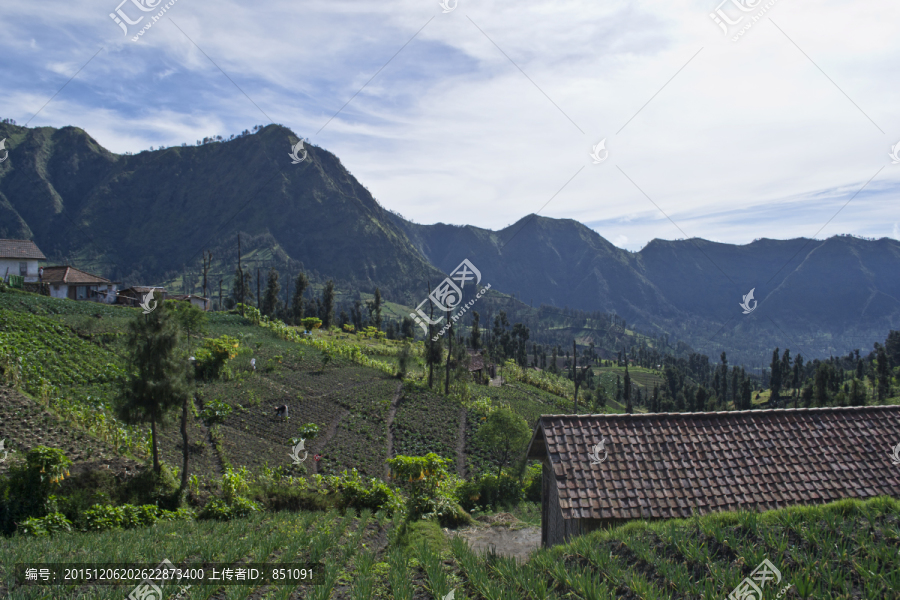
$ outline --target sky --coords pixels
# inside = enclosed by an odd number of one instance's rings
[[[78,126],[116,153],[193,143],[207,136],[229,136],[258,125],[278,123],[333,153],[382,205],[418,223],[450,223],[500,229],[531,213],[580,221],[619,247],[637,251],[653,239],[701,238],[743,245],[759,238],[829,237],[838,234],[900,239],[900,104],[897,100],[900,8],[896,2],[754,0],[641,2],[533,1],[404,0],[372,2],[337,0],[269,0],[260,3],[225,0],[41,0],[8,0],[1,4],[0,116],[30,126]]]

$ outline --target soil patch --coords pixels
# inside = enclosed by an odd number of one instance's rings
[[[540,548],[541,542],[541,527],[528,527],[522,522],[508,513],[498,513],[498,514],[480,518],[478,525],[453,532],[447,532],[452,536],[462,537],[467,541],[471,549],[477,554],[487,553],[492,551],[499,555],[515,558],[520,563],[527,561],[532,552]]]

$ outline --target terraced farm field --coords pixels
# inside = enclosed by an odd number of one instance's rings
[[[332,600],[438,600],[453,591],[456,600],[709,600],[725,598],[766,559],[777,571],[764,586],[765,598],[814,599],[897,599],[900,588],[900,502],[890,498],[877,498],[864,502],[848,500],[812,507],[798,507],[762,513],[722,513],[694,519],[632,524],[582,536],[562,546],[535,551],[526,562],[474,553],[459,536],[444,541],[436,527],[433,535],[411,536],[401,542],[395,523],[383,514],[283,513],[256,516],[231,522],[168,522],[145,529],[69,535],[50,539],[16,537],[7,543],[0,558],[0,582],[7,582],[14,564],[31,562],[136,562],[156,564],[166,558],[176,565],[188,563],[321,563],[324,585],[268,586],[207,584],[192,586],[180,597],[192,600],[301,599]],[[131,587],[60,588],[20,587],[10,591],[0,583],[0,595],[11,600],[66,599],[123,599]],[[167,599],[178,593],[178,586],[165,589]]]

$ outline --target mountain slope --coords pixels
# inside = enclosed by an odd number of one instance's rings
[[[47,255],[59,260],[72,254],[107,266],[106,276],[157,279],[165,273],[196,265],[203,249],[218,248],[217,256],[236,255],[236,234],[270,235],[290,258],[334,277],[369,287],[376,285],[395,290],[409,289],[411,282],[442,277],[412,246],[384,210],[333,154],[315,146],[307,148],[308,159],[293,166],[287,152],[297,138],[286,128],[274,125],[228,142],[171,148],[134,155],[115,155],[105,150],[79,128],[27,129],[4,124],[0,136],[9,137],[10,159],[0,166],[0,212],[4,212],[3,235],[33,238]]]

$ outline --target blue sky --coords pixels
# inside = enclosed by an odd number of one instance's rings
[[[421,223],[467,223],[496,230],[532,213],[581,221],[618,246],[637,251],[653,238],[701,237],[731,243],[748,243],[757,238],[826,237],[840,233],[900,239],[900,211],[897,200],[900,169],[887,155],[900,140],[900,103],[897,99],[900,5],[883,0],[866,3],[777,0],[737,42],[730,37],[764,7],[758,0],[731,0],[718,7],[732,20],[745,16],[726,36],[710,17],[718,2],[459,2],[446,14],[436,0],[367,2],[178,0],[135,42],[130,39],[166,3],[159,0],[127,0],[119,9],[132,20],[145,16],[126,36],[110,17],[120,0],[17,2],[0,4],[3,22],[0,115],[33,126],[79,126],[115,153],[191,143],[206,136],[236,134],[257,124],[280,123],[334,153],[383,205]],[[588,153],[603,138],[609,157],[596,165]],[[78,75],[47,103],[80,68]]]

